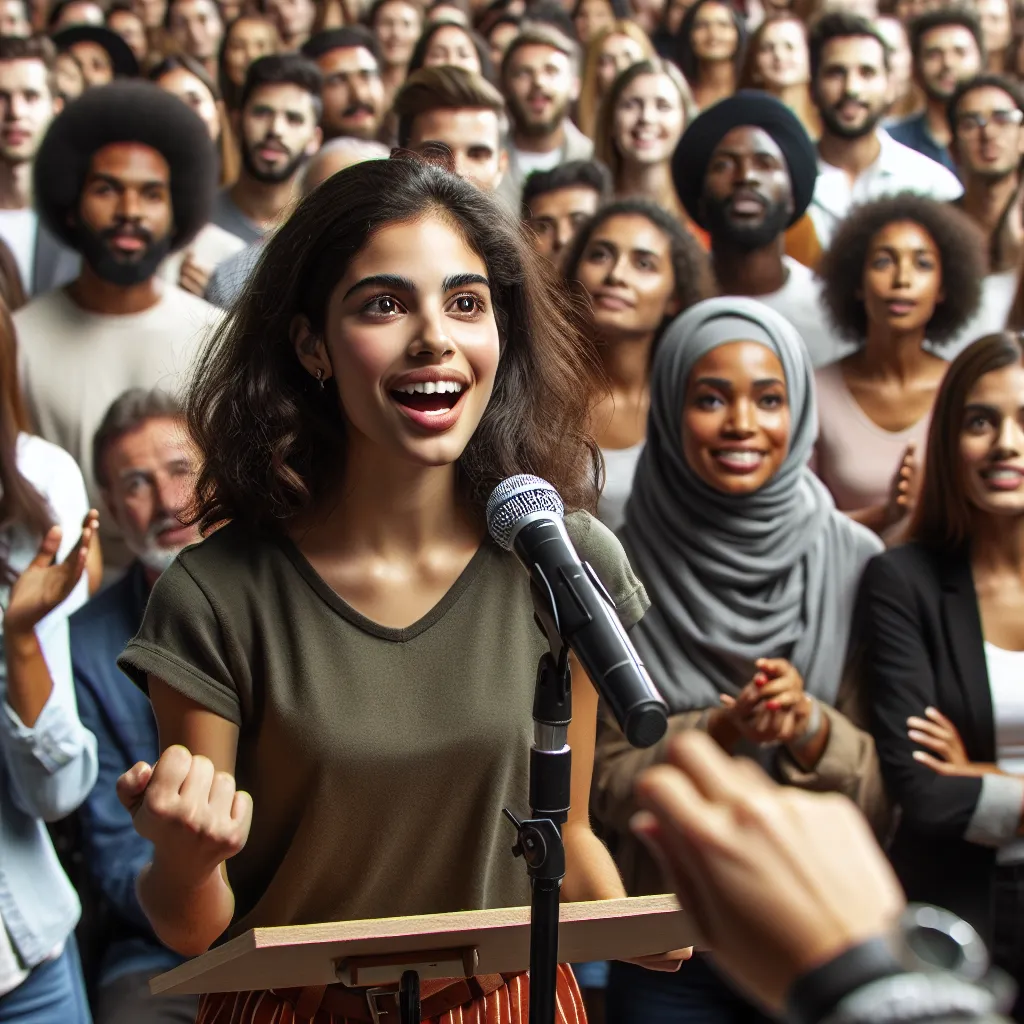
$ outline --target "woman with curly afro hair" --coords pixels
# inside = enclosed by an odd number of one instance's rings
[[[837,331],[860,346],[852,355],[818,371],[819,433],[815,455],[815,470],[834,496],[837,507],[881,534],[896,526],[911,509],[918,486],[915,452],[924,446],[934,400],[948,364],[942,350],[969,321],[979,305],[984,268],[983,241],[976,227],[959,210],[918,196],[903,194],[859,206],[841,225],[819,269],[824,305]]]

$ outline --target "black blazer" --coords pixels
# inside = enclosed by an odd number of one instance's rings
[[[964,840],[981,792],[980,778],[944,778],[911,757],[917,746],[908,738],[906,720],[933,705],[955,724],[971,761],[994,763],[996,759],[995,728],[977,599],[967,553],[944,555],[916,543],[888,551],[871,560],[862,579],[857,611],[856,652],[882,772],[891,800],[900,806],[900,819],[889,856],[910,900],[942,905],[971,922],[987,940],[991,941],[993,875],[996,851]]]

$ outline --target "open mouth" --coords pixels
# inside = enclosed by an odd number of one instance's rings
[[[400,405],[409,410],[420,414],[437,415],[449,412],[458,404],[466,390],[461,383],[454,381],[439,381],[435,382],[422,382],[406,385],[390,392],[393,399]]]

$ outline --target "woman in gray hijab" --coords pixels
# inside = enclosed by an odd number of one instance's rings
[[[698,302],[667,329],[653,363],[647,443],[639,462],[620,537],[653,605],[630,635],[671,711],[669,735],[688,728],[704,728],[728,751],[753,756],[778,779],[811,788],[845,791],[863,804],[873,801],[878,782],[871,739],[834,708],[843,676],[858,584],[867,561],[882,548],[877,536],[837,511],[829,494],[807,465],[815,443],[817,419],[811,361],[796,329],[776,312],[753,299],[730,297]],[[753,1009],[698,958],[675,975],[649,979],[625,964],[614,964],[607,996],[611,1024],[703,1018],[748,1020]],[[614,723],[605,715],[599,728],[592,806],[632,895],[663,891],[664,882],[627,827],[633,812],[632,785],[638,771],[663,757],[665,741],[648,751],[631,750]]]

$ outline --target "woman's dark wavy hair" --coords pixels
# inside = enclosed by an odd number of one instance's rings
[[[730,0],[698,0],[687,10],[675,39],[675,62],[679,67],[688,83],[693,87],[697,86],[699,78],[699,62],[694,52],[691,40],[694,22],[700,9],[708,3],[712,2],[720,4],[729,10],[737,32],[737,46],[733,61],[735,72],[738,80],[742,67],[746,44],[746,29],[744,20]]]
[[[945,298],[936,307],[927,328],[928,339],[934,343],[950,340],[967,324],[979,305],[985,269],[984,238],[974,222],[955,207],[910,193],[903,193],[855,207],[839,226],[818,268],[825,310],[837,331],[850,340],[863,343],[868,330],[868,318],[861,294],[864,271],[871,241],[882,230],[894,222],[912,222],[928,232],[939,252]]]
[[[947,370],[934,404],[927,442],[922,487],[908,531],[908,538],[940,550],[956,552],[968,545],[975,519],[975,513],[967,497],[960,453],[960,443],[968,394],[979,379],[989,373],[1024,362],[1024,335],[1009,330],[978,339],[960,353]]]
[[[582,286],[578,281],[578,271],[585,251],[597,229],[611,218],[617,216],[641,216],[661,231],[669,243],[674,279],[674,294],[680,305],[678,313],[664,319],[657,332],[654,349],[668,323],[677,315],[698,302],[715,294],[714,286],[707,256],[691,233],[674,217],[656,203],[642,199],[624,199],[605,204],[580,228],[566,257],[563,270],[564,281],[582,296]]]
[[[299,363],[290,336],[295,317],[306,316],[314,333],[323,334],[328,300],[355,255],[382,227],[437,214],[457,228],[485,263],[502,346],[493,392],[479,425],[458,463],[459,484],[470,507],[481,515],[492,488],[511,475],[533,472],[557,487],[569,509],[596,507],[600,454],[586,427],[601,371],[554,278],[520,232],[518,224],[497,200],[449,172],[410,154],[397,154],[389,160],[364,162],[337,173],[308,195],[281,229],[269,240],[246,290],[200,360],[186,402],[187,420],[203,454],[193,517],[206,529],[232,519],[257,529],[272,528],[317,505],[342,476],[347,423],[335,389],[322,390]]]
[[[460,29],[467,37],[477,54],[480,64],[482,77],[495,85],[497,81],[488,43],[484,38],[471,28],[456,21],[442,19],[427,24],[417,42],[412,54],[408,71],[409,75],[423,67],[429,45],[433,37],[441,28],[454,27]]]

